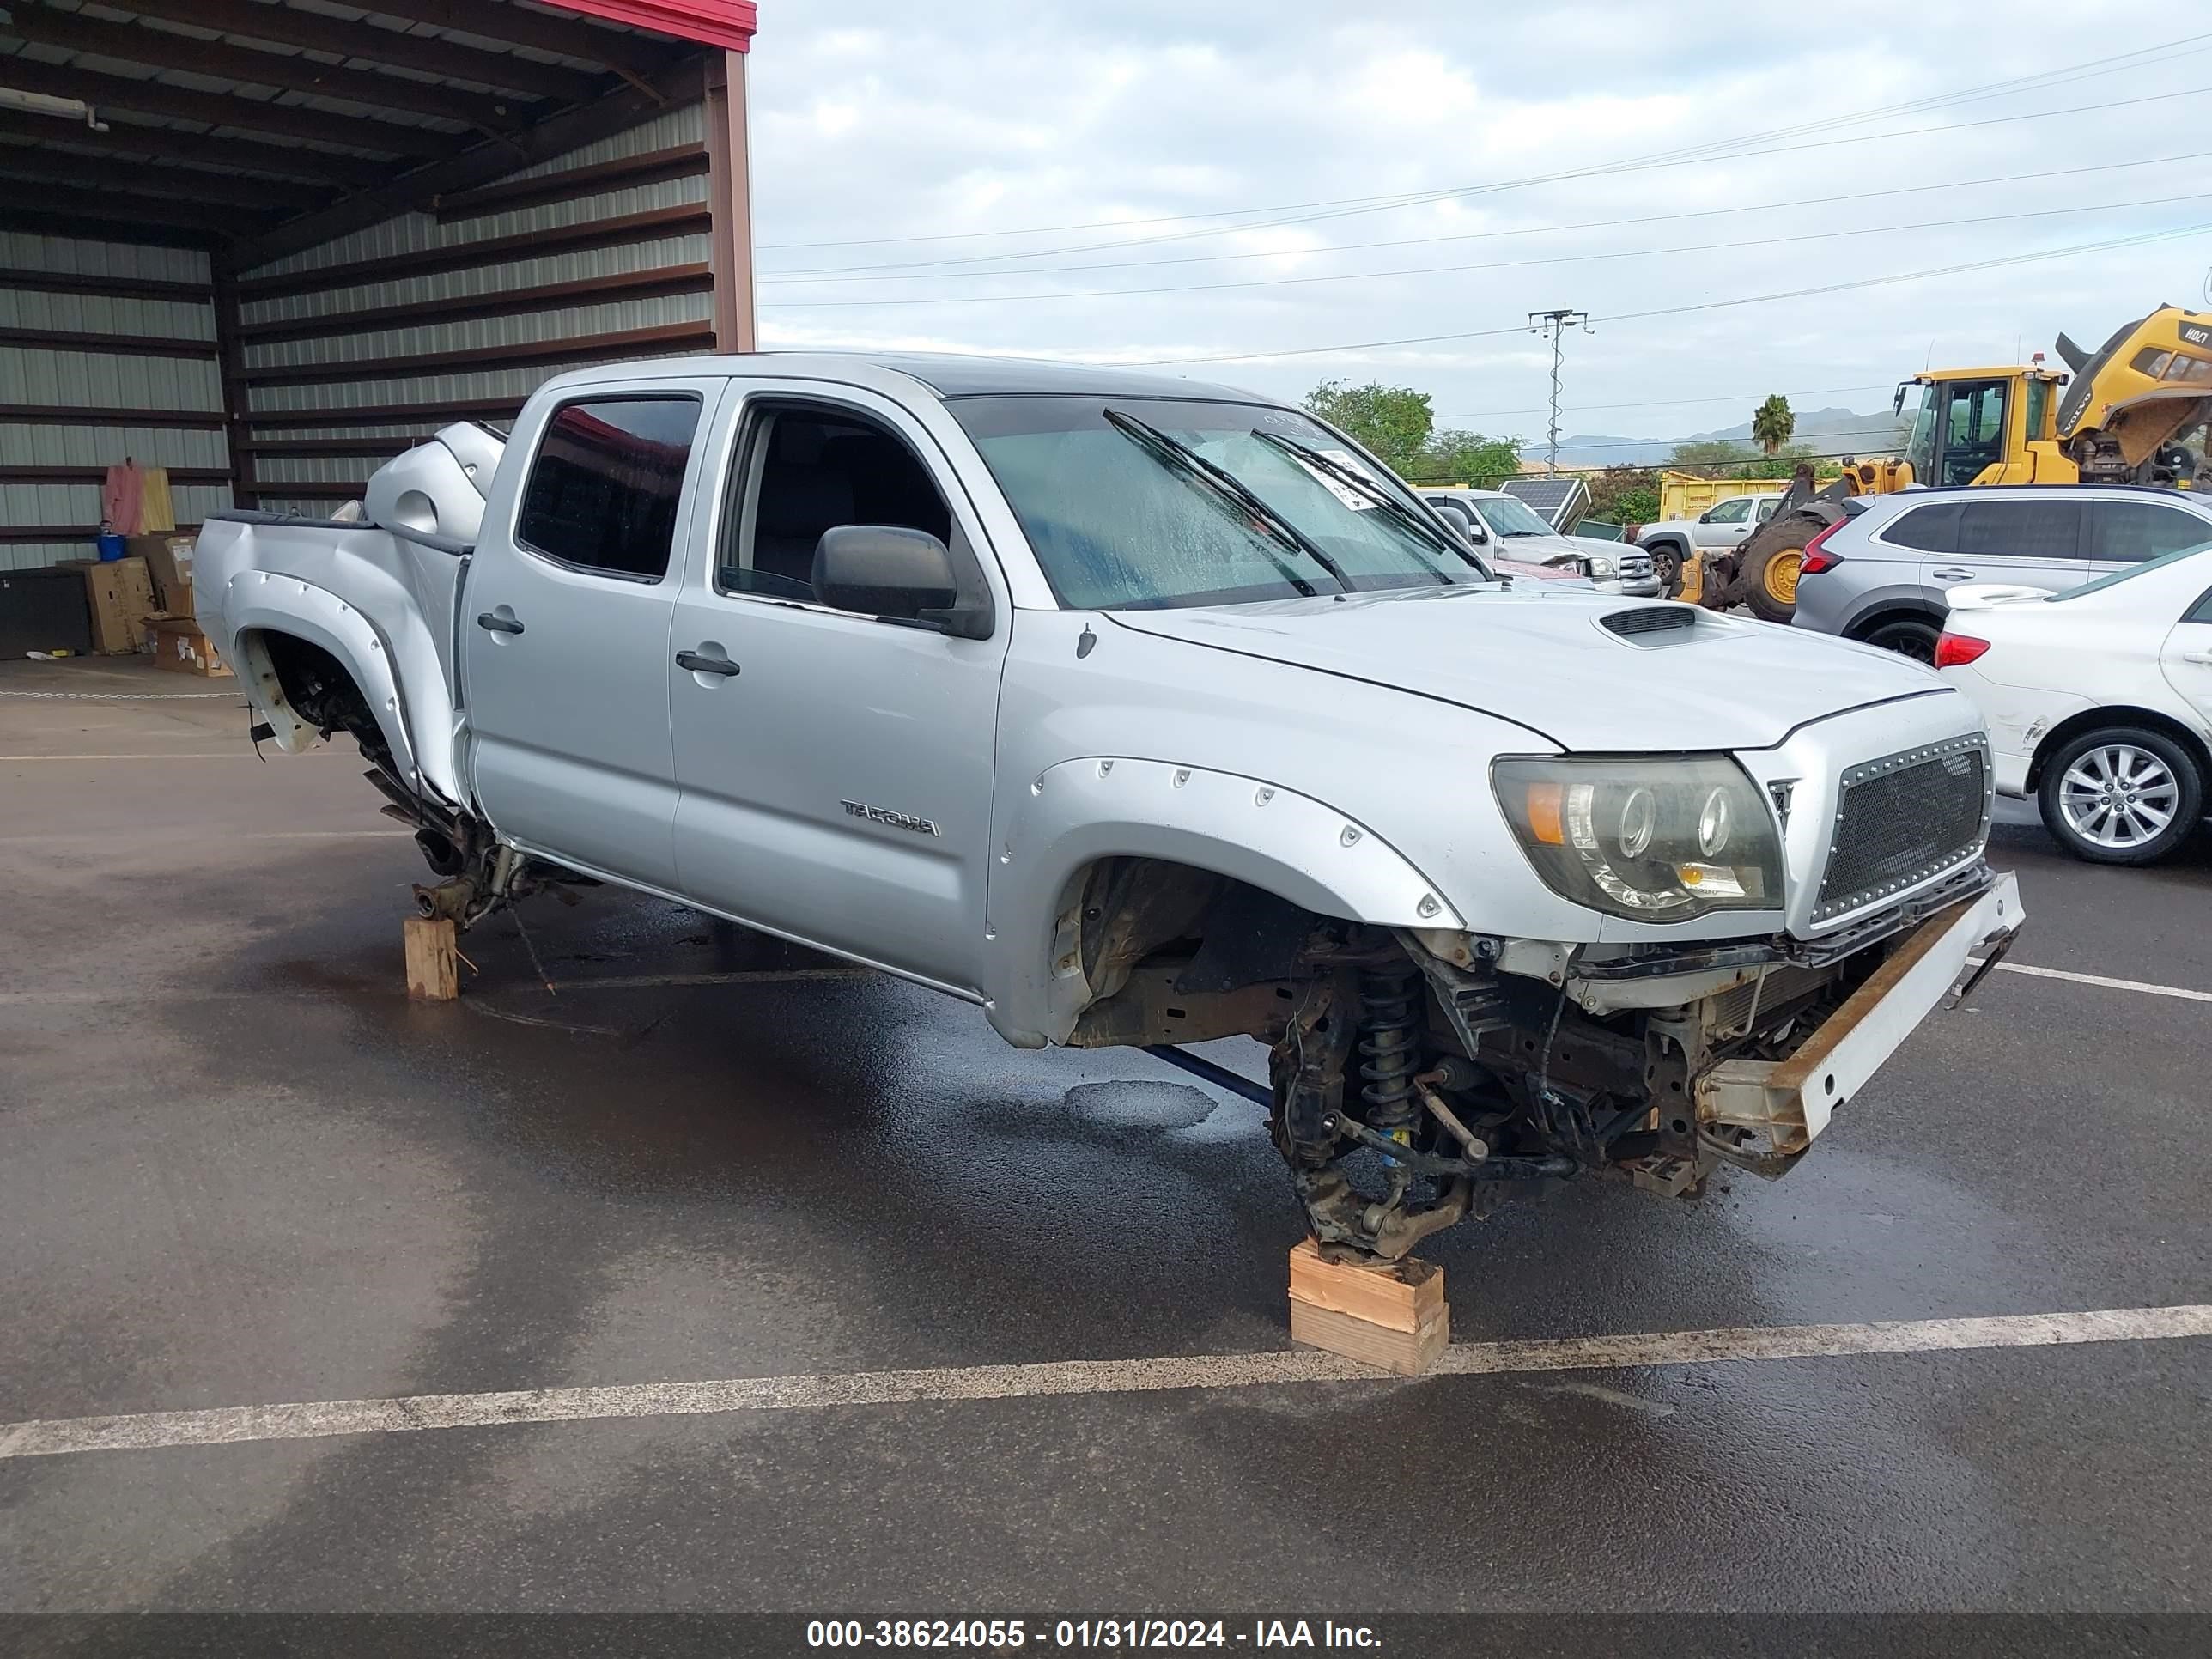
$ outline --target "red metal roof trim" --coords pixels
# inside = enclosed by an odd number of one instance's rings
[[[749,51],[750,41],[757,31],[757,6],[752,0],[547,0],[562,9],[667,36],[741,52]]]

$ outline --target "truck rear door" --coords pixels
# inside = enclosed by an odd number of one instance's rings
[[[672,620],[700,458],[725,382],[705,379],[646,381],[641,387],[582,387],[544,409],[533,407],[509,445],[518,461],[494,492],[464,591],[461,658],[472,781],[481,811],[502,836],[574,868],[663,890],[676,887],[672,842],[676,796],[669,715]]]

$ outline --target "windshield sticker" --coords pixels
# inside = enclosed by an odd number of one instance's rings
[[[1373,511],[1378,503],[1304,459],[1294,454],[1288,457],[1317,483],[1346,507],[1356,512]],[[1363,477],[1372,479],[1374,475],[1358,456],[1340,447],[1316,451]]]

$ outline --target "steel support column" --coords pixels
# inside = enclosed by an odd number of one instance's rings
[[[717,351],[723,353],[750,352],[757,349],[746,95],[746,53],[720,50],[707,59],[705,102],[706,137],[709,157],[708,205],[712,216],[710,260],[714,282],[713,318]]]

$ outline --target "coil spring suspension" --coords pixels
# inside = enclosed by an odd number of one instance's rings
[[[1419,1069],[1419,1027],[1415,1007],[1421,994],[1418,970],[1409,965],[1362,970],[1358,985],[1361,1011],[1362,1096],[1367,1125],[1378,1133],[1397,1138],[1416,1121],[1419,1109],[1412,1079]]]

